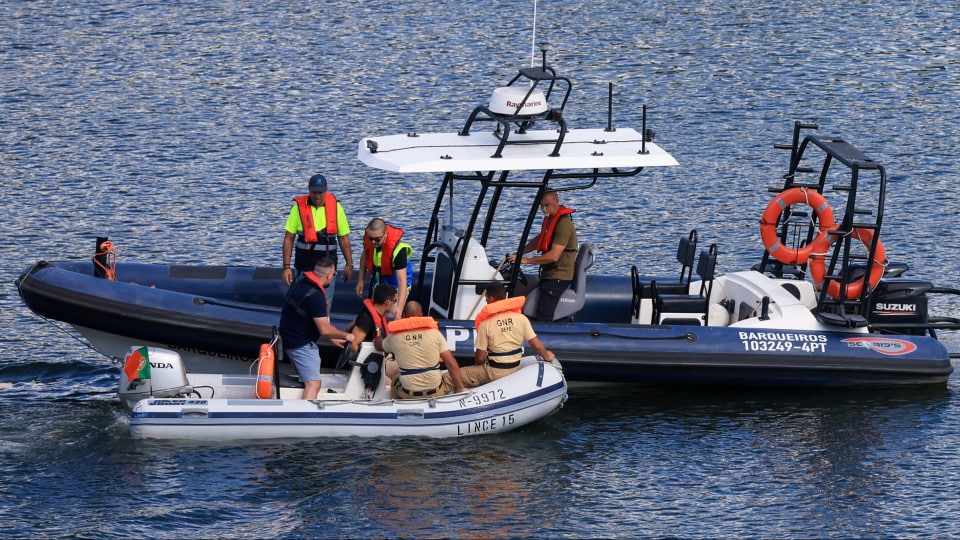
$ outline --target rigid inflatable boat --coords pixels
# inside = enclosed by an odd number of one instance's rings
[[[817,135],[817,126],[796,122],[791,143],[780,146],[790,153],[783,184],[764,188],[775,193],[759,221],[764,250],[737,271],[722,274],[716,271],[721,244],[702,245],[695,231],[684,232],[662,250],[672,255],[675,245],[678,273],[671,276],[649,276],[636,266],[625,266],[620,276],[590,273],[595,255],[588,235],[582,233],[572,286],[563,294],[555,321],[535,322],[535,332],[562,360],[569,382],[727,386],[888,386],[945,383],[952,370],[951,355],[937,334],[960,329],[960,319],[927,313],[931,296],[955,299],[960,290],[909,277],[907,264],[889,260],[881,241],[887,178],[886,168],[840,137]],[[562,191],[587,190],[602,182],[628,183],[643,170],[677,166],[676,160],[653,140],[644,108],[641,129],[607,126],[580,129],[568,126],[563,113],[573,83],[545,65],[523,69],[486,104],[475,107],[457,132],[374,135],[359,141],[357,158],[370,167],[399,174],[440,175],[435,200],[429,213],[414,286],[418,301],[437,319],[457,360],[468,364],[474,356],[474,318],[484,304],[482,286],[492,280],[502,281],[513,296],[527,295],[526,314],[534,313],[538,279],[491,257],[495,240],[517,253],[533,236],[541,198],[548,189]],[[277,323],[284,290],[279,268],[205,267],[115,264],[116,281],[96,277],[94,262],[37,262],[16,281],[22,299],[36,314],[72,325],[102,353],[118,359],[135,343],[178,351],[191,370],[244,374]],[[341,328],[354,319],[360,304],[349,285],[336,288],[332,319]],[[323,346],[324,366],[336,360],[337,349],[330,344]],[[518,205],[527,212],[519,225],[516,219]],[[505,241],[501,221],[512,223]]]
[[[505,377],[462,393],[418,399],[391,399],[386,377],[381,375],[383,358],[370,343],[364,343],[355,361],[344,366],[348,371],[323,374],[320,394],[316,400],[302,400],[302,385],[297,381],[276,373],[271,353],[263,354],[254,365],[252,374],[238,375],[187,372],[177,352],[149,347],[133,347],[126,356],[125,365],[136,364],[131,373],[142,374],[141,367],[149,365],[143,376],[120,374],[120,399],[130,411],[130,432],[134,439],[169,439],[215,441],[229,441],[334,437],[460,437],[504,432],[519,428],[557,411],[567,399],[567,386],[558,362],[545,362],[535,357],[524,357],[519,370]]]

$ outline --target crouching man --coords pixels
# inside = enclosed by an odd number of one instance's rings
[[[447,341],[439,330],[437,322],[431,317],[422,315],[422,309],[417,302],[411,301],[404,307],[403,318],[388,323],[389,334],[383,341],[383,350],[394,355],[400,375],[394,379],[391,386],[391,396],[396,399],[429,398],[466,390],[461,380],[460,369],[449,348]],[[443,377],[440,371],[447,368],[449,377]],[[443,362],[442,368],[440,362],[441,358]]]

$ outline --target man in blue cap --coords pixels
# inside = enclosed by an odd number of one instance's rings
[[[285,225],[285,234],[283,244],[283,280],[288,285],[292,284],[297,275],[312,270],[320,259],[327,258],[333,260],[336,269],[338,261],[338,246],[344,257],[343,277],[345,282],[350,280],[353,274],[353,256],[349,238],[349,224],[343,208],[334,195],[328,191],[327,179],[321,174],[316,174],[310,178],[308,185],[309,193],[295,198]],[[327,287],[328,305],[332,305],[333,296],[336,280]],[[291,259],[293,255],[293,268],[291,268]]]

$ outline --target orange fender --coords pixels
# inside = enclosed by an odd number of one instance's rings
[[[805,264],[810,257],[816,240],[823,237],[835,225],[832,209],[822,194],[814,190],[806,188],[791,188],[777,195],[767,206],[760,221],[760,230],[763,243],[770,255],[784,264],[798,265]],[[811,207],[816,215],[819,225],[819,232],[815,241],[796,249],[790,248],[781,243],[777,231],[777,224],[782,213],[790,206],[798,203],[803,203]]]
[[[258,399],[273,399],[275,364],[275,354],[273,346],[269,343],[261,344],[258,360],[258,372],[255,396]]]

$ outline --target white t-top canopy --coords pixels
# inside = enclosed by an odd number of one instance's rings
[[[614,132],[601,129],[572,129],[567,132],[558,156],[552,156],[558,135],[556,130],[529,131],[523,134],[511,133],[500,158],[492,157],[501,141],[492,132],[476,130],[465,137],[455,133],[396,135],[365,138],[359,144],[358,157],[364,164],[377,169],[401,173],[430,172],[459,172],[524,170],[597,169],[675,166],[679,163],[661,147],[649,141],[645,145],[646,153],[641,153],[642,143],[641,134],[632,128],[617,128]]]

